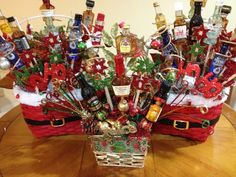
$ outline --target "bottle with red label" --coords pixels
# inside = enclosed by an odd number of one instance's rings
[[[101,43],[102,32],[104,28],[104,25],[105,15],[101,13],[98,13],[97,18],[95,23],[94,32],[93,30],[94,37],[92,39],[92,44],[95,45],[100,45]]]

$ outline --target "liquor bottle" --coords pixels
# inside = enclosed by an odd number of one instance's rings
[[[0,29],[2,32],[3,33],[8,35],[12,33],[12,31],[7,19],[5,16],[4,17],[1,11],[0,12]]]
[[[78,37],[81,36],[82,32],[81,33],[81,29],[82,15],[80,14],[75,14],[73,26],[72,25],[71,30],[69,34],[69,42],[68,57],[71,61],[71,66],[72,70],[74,67],[74,63],[77,59],[78,61],[79,56],[78,51],[79,49],[78,44],[79,42]]]
[[[211,26],[217,26],[221,27],[222,25],[221,10],[223,6],[223,1],[221,0],[217,0],[216,3],[214,11],[213,16],[209,18],[209,23],[213,25]]]
[[[156,13],[155,22],[158,30],[159,29],[163,27],[163,26],[167,26],[166,19],[163,13],[162,12],[161,7],[160,9],[160,4],[157,2],[153,3],[153,5]]]
[[[176,18],[174,22],[174,37],[176,45],[180,53],[181,56],[182,54],[182,47],[187,41],[186,42],[187,36],[187,24],[185,20],[185,16],[183,14],[183,4],[181,3],[176,3],[175,6],[175,14]]]
[[[118,105],[118,109],[123,113],[129,110],[128,102],[127,101],[124,97],[127,97],[130,93],[131,83],[131,79],[126,76],[125,74],[124,57],[122,54],[117,54],[114,59],[115,61],[115,71],[116,75],[113,80],[112,83],[112,85],[114,93],[117,97],[121,97],[121,99]]]
[[[125,24],[122,28],[122,30],[121,35],[117,36],[115,41],[116,41],[117,54],[121,54],[125,56],[131,56],[136,52],[137,46],[137,37],[133,34],[130,33],[130,25]]]
[[[92,29],[94,18],[94,13],[92,12],[93,6],[94,8],[95,2],[92,0],[87,0],[86,2],[87,10],[83,12],[83,20],[82,20],[84,25],[85,25],[91,33]]]
[[[5,40],[1,35],[0,38],[0,42],[1,52],[5,53],[6,54],[5,58],[6,57],[13,67],[14,65],[17,70],[21,69],[24,65],[22,61],[18,55],[14,50],[12,51],[12,45],[6,41]],[[13,52],[10,53],[8,52],[11,51]]]
[[[106,119],[106,113],[103,109],[102,107],[103,107],[102,103],[99,100],[96,94],[96,92],[94,88],[86,81],[83,74],[81,72],[78,76],[77,74],[77,79],[79,83],[81,90],[81,94],[83,98],[87,103],[91,112],[95,113],[95,117],[100,120],[102,120],[102,121]]]
[[[229,50],[230,50],[230,46],[228,42],[227,44],[227,41],[223,41],[221,45],[221,49],[220,49],[219,53],[215,53],[214,57],[213,58],[212,62],[210,66],[210,72],[213,72],[213,77],[218,77],[220,73],[221,73],[223,69],[227,58],[226,56]]]
[[[12,36],[13,40],[16,45],[17,50],[21,53],[24,50],[29,50],[30,48],[29,42],[28,41],[24,32],[20,30],[20,27],[19,27],[17,22],[14,17],[9,17],[8,20],[9,24],[13,31]]]
[[[193,17],[194,11],[194,6],[195,0],[190,0],[190,10],[188,16],[189,20],[190,19]],[[205,7],[207,2],[207,0],[203,0],[202,3],[203,1],[202,7]]]
[[[100,45],[101,43],[101,38],[102,32],[104,28],[104,24],[105,16],[104,14],[98,13],[97,18],[95,24],[94,30],[93,31],[94,37],[92,39],[92,44],[95,45]]]
[[[163,107],[166,101],[168,96],[168,92],[170,91],[171,87],[170,83],[167,81],[163,81],[160,87],[160,90],[154,95],[153,99],[153,103],[150,107],[148,112],[145,118],[151,122],[156,122],[158,119],[162,111],[162,107]]]
[[[224,29],[226,29],[228,24],[228,20],[227,17],[228,15],[231,11],[232,7],[231,6],[223,5],[223,6],[221,10],[222,25]]]
[[[168,33],[168,29],[164,29],[166,30],[162,31],[161,38],[162,36],[162,41],[163,45],[162,50],[162,55],[166,57],[167,59],[170,54],[178,54],[176,47],[172,42],[170,36],[169,31]]]
[[[197,40],[192,37],[192,36],[194,28],[199,26],[203,24],[203,19],[201,15],[202,1],[203,0],[195,0],[194,5],[194,13],[190,21],[189,34],[189,40],[193,42],[193,41]]]

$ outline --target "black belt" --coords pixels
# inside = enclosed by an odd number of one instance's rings
[[[25,118],[25,121],[28,125],[37,126],[51,125],[53,127],[61,127],[65,125],[67,123],[76,121],[81,119],[80,117],[76,116],[73,116],[69,117],[62,119],[47,120],[39,121]]]
[[[172,126],[175,128],[181,130],[186,130],[190,128],[208,128],[208,127],[216,124],[219,120],[220,116],[216,118],[211,120],[204,120],[200,123],[195,122],[191,122],[184,120],[172,120],[165,118],[158,120],[157,124],[158,123]]]

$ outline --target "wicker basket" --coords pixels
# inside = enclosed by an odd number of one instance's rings
[[[132,137],[130,138],[118,136],[109,137],[105,137],[101,135],[95,135],[90,137],[91,139],[91,145],[98,165],[103,166],[112,166],[127,167],[140,168],[144,167],[144,162],[148,147],[148,138],[146,137]]]
[[[28,127],[34,136],[38,138],[43,137],[62,135],[73,134],[84,134],[82,125],[81,118],[73,115],[69,113],[65,113],[56,111],[51,111],[46,114],[44,113],[43,108],[41,105],[41,100],[45,98],[47,94],[42,94],[40,95],[35,93],[31,93],[24,91],[17,86],[16,85],[13,89],[14,93],[20,104],[25,121]]]

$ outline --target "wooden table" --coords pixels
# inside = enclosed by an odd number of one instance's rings
[[[101,167],[97,166],[94,156],[90,148],[89,142],[85,136],[63,136],[40,139],[36,139],[31,135],[22,118],[21,112],[18,106],[6,114],[0,121],[0,168],[2,177],[117,177],[194,177],[236,177],[236,132],[234,126],[236,127],[236,113],[227,106],[224,106],[223,114],[215,130],[215,134],[209,138],[207,142],[203,143],[198,143],[182,138],[160,135],[156,135],[152,137],[151,146],[145,161],[145,167],[141,169],[110,167]]]

